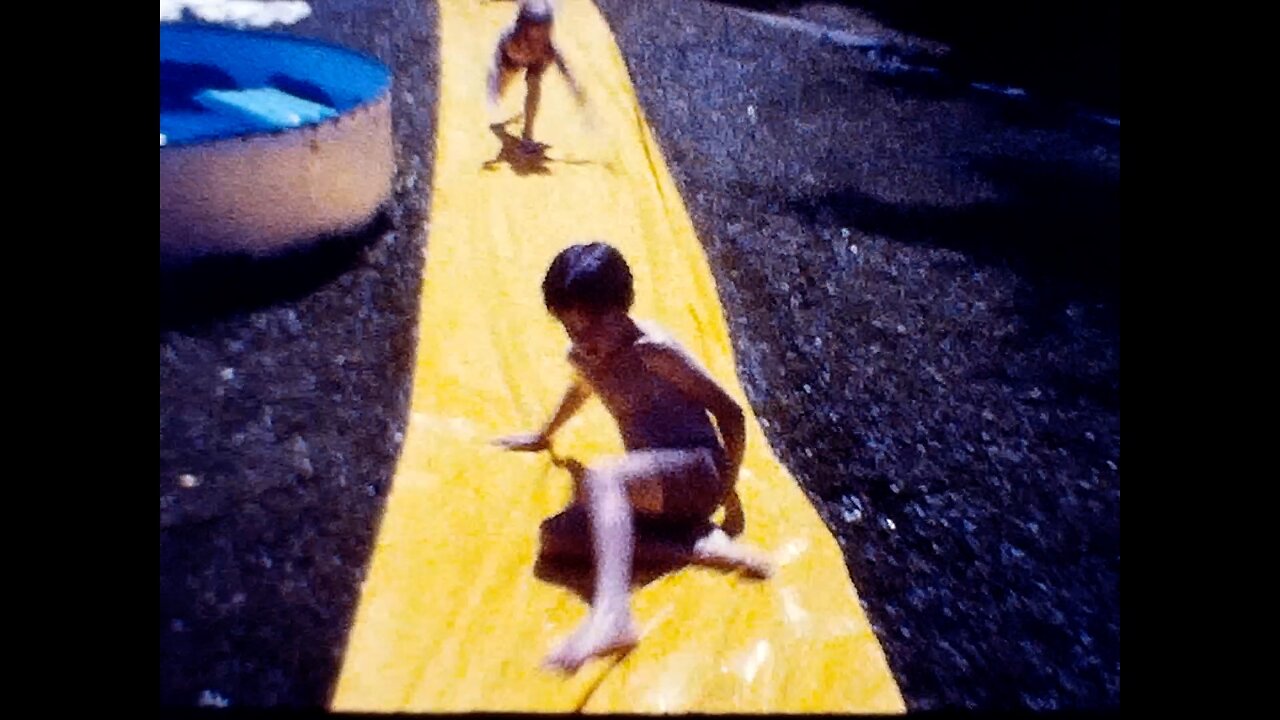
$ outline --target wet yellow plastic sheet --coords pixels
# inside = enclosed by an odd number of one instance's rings
[[[588,0],[561,0],[555,38],[589,95],[587,112],[575,106],[561,77],[548,71],[536,136],[550,145],[546,162],[523,162],[488,124],[482,89],[493,40],[515,11],[514,3],[441,0],[438,144],[411,419],[332,705],[350,711],[818,712],[900,712],[904,702],[861,608],[837,544],[795,481],[773,456],[737,380],[728,330],[705,256],[633,93],[625,64],[599,11]],[[541,669],[542,657],[586,615],[583,597],[535,574],[539,523],[567,506],[573,480],[545,454],[505,453],[487,444],[501,434],[535,429],[547,418],[569,378],[566,337],[541,306],[540,281],[553,256],[569,243],[594,238],[606,240],[624,252],[636,275],[636,316],[656,320],[694,352],[748,410],[748,449],[739,485],[745,516],[744,540],[775,554],[780,570],[766,582],[701,568],[683,568],[637,588],[633,603],[643,639],[629,655],[592,661],[571,677]],[[614,425],[595,399],[557,436],[557,452],[586,462],[621,450]],[[513,83],[504,106],[514,116],[523,102],[523,83]]]

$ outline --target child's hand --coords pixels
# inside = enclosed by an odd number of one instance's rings
[[[550,447],[549,441],[540,433],[527,433],[495,439],[494,444],[507,450],[527,452],[537,452],[545,450]]]

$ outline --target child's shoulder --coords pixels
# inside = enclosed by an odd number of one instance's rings
[[[671,349],[680,350],[682,346],[665,328],[653,321],[636,318],[635,323],[642,333],[636,341],[637,348],[645,349]]]
[[[635,347],[640,356],[648,365],[657,362],[668,365],[673,362],[681,365],[696,364],[688,350],[667,330],[654,322],[638,320],[635,322],[643,334],[636,342]]]

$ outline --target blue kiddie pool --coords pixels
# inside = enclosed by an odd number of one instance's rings
[[[390,113],[391,74],[386,67],[371,57],[337,46],[276,33],[232,30],[211,26],[179,23],[160,26],[160,249],[177,253],[236,252],[267,254],[313,239],[356,229],[370,221],[390,195],[395,166]]]

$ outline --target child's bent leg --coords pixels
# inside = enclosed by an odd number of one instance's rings
[[[741,570],[754,577],[768,577],[773,571],[763,554],[732,540],[723,529],[709,522],[691,528],[677,527],[669,531],[656,529],[647,533],[638,531],[636,535],[633,558],[635,566],[652,566],[694,564],[724,570]],[[591,558],[591,532],[585,507],[575,506],[543,522],[540,534],[540,554],[553,562],[589,562]]]
[[[698,471],[706,462],[703,455],[692,452],[675,450],[632,453],[607,466],[588,470],[583,481],[584,498],[591,532],[591,542],[595,564],[595,584],[590,615],[574,633],[547,658],[548,663],[566,669],[576,668],[589,658],[633,645],[638,639],[631,614],[629,588],[635,544],[634,510],[657,514],[662,511],[663,480],[673,475]]]

